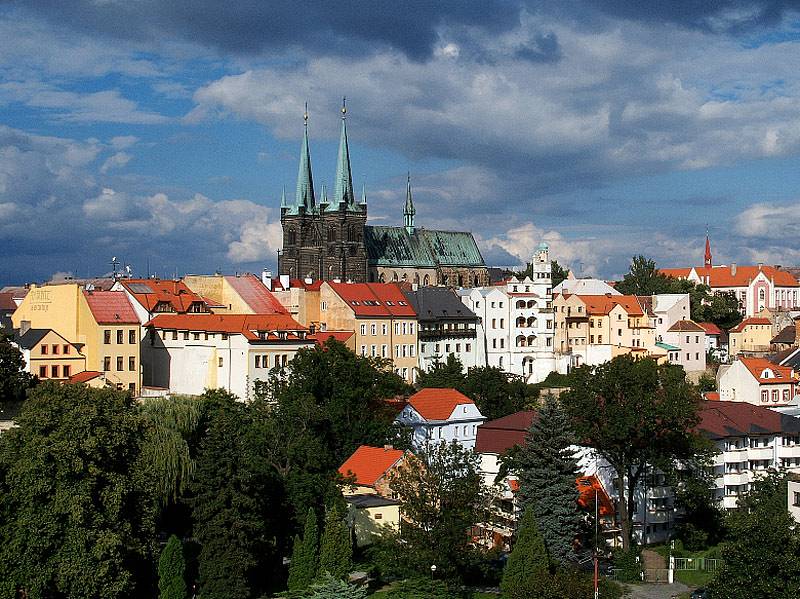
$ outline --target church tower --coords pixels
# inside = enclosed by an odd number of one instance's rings
[[[412,197],[410,181],[410,172],[407,178],[407,187],[406,200],[404,208],[404,226],[409,235],[413,235],[415,231],[415,210]]]

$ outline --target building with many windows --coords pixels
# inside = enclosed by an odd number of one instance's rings
[[[474,449],[478,426],[486,420],[472,400],[454,389],[424,388],[410,397],[396,418],[396,422],[412,431],[412,445],[415,450],[422,450],[431,444],[437,444],[443,441],[447,443],[454,441],[469,450]]]
[[[44,381],[49,379],[63,381],[67,380],[72,376],[86,370],[86,356],[81,352],[82,346],[69,341],[52,329],[30,329],[28,321],[22,321],[21,327],[14,332],[13,342],[21,351],[25,364],[25,370]]]
[[[800,376],[792,367],[775,364],[764,358],[752,358],[742,357],[732,362],[730,366],[720,369],[719,382],[720,400],[734,402],[744,402],[768,407],[783,406],[794,400],[797,390],[797,386]]]
[[[774,335],[774,330],[772,322],[768,318],[758,317],[751,317],[745,319],[738,325],[729,331],[729,353],[732,358],[740,354],[765,354],[771,351],[771,341]]]

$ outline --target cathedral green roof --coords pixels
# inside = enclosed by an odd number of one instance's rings
[[[410,233],[403,227],[367,226],[365,230],[365,242],[369,264],[376,266],[399,266],[430,268],[437,266],[470,266],[481,267],[485,266],[482,256],[471,233],[417,229]]]

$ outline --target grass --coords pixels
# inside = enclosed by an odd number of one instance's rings
[[[683,571],[676,571],[675,574],[676,580],[691,587],[697,587],[706,586],[714,577],[715,573],[706,571],[694,570],[685,570]]]

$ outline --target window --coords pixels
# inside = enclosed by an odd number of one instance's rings
[[[768,402],[769,400],[769,391],[767,390],[762,390],[761,393],[761,401],[764,402]]]
[[[496,349],[497,347],[497,339],[493,339],[492,342],[493,349]]]
[[[384,335],[384,336],[388,334],[388,327],[386,323],[382,323],[381,327],[382,335]]]
[[[598,337],[598,343],[601,344],[603,343],[603,337],[604,336],[600,335]]]
[[[406,321],[405,323],[404,321],[402,324],[402,334],[404,335],[408,334],[407,325]]]
[[[189,333],[188,331],[184,331],[183,334],[183,340],[189,340]]]
[[[374,337],[377,333],[377,329],[376,324],[372,323],[370,329],[372,337],[373,335]]]
[[[122,356],[118,356],[116,359],[116,370],[119,371],[123,371],[124,367],[124,361]]]
[[[223,367],[223,357],[219,357],[218,360],[218,367]]]
[[[260,368],[261,366],[261,356],[259,355],[255,355],[254,366],[256,368]]]
[[[470,351],[471,353],[471,345],[472,344],[469,343],[465,344],[465,351],[469,353]]]
[[[129,361],[128,367],[129,371],[135,371],[136,369],[136,365],[135,358],[133,357],[129,357],[128,363]]]
[[[107,372],[111,370],[111,358],[109,357],[104,357],[103,360],[103,370]]]
[[[699,355],[700,355],[698,351],[696,354],[695,352],[695,360],[699,360]]]
[[[321,311],[327,311],[327,301],[322,301],[321,304]]]
[[[800,492],[795,491],[794,494],[793,506],[798,507],[800,507]]]
[[[53,344],[52,347],[52,354],[54,355],[58,355],[60,350],[60,346],[56,344]]]
[[[121,345],[124,341],[124,332],[121,330],[117,330],[116,333],[116,343]]]
[[[360,333],[362,336],[366,335],[366,324],[361,324],[360,327]]]
[[[445,353],[449,354],[450,352],[451,354],[451,346],[448,342],[446,345],[445,343]]]
[[[455,345],[455,349],[456,353],[460,353],[461,351],[461,347],[460,343],[456,343]]]
[[[501,349],[504,348],[504,338],[501,338],[500,341],[500,347]]]
[[[690,343],[690,337],[688,334],[686,337],[686,342],[687,344]]]
[[[51,368],[51,378],[60,378],[59,375],[60,369],[58,365],[52,365]]]
[[[500,327],[501,329],[504,328],[504,320],[502,317],[500,320]]]
[[[47,378],[47,366],[40,366],[39,369],[39,378],[43,379]]]
[[[420,345],[420,353],[423,354],[425,353],[426,347],[424,343]]]
[[[414,334],[414,323],[409,323],[409,334],[412,335]]]
[[[361,354],[362,356],[366,356],[366,347],[365,345],[361,345]]]
[[[210,333],[206,332],[204,334],[204,340],[208,341],[209,339],[209,334]]]
[[[690,355],[687,351],[686,355],[686,359],[687,361],[690,360]]]
[[[178,338],[178,332],[173,330],[171,334],[172,340],[177,340]]]
[[[111,342],[111,331],[109,330],[104,330],[104,344],[110,344]]]
[[[193,340],[200,340],[200,333],[198,332],[193,332],[192,334]]]
[[[622,336],[622,329],[618,329],[618,336]]]
[[[372,357],[376,357],[377,355],[377,349],[375,344],[371,345],[371,355]]]
[[[404,344],[402,344],[401,347],[402,357],[407,357],[407,346]]]
[[[388,350],[387,345],[386,346],[385,344],[381,346],[381,357],[386,359]]]
[[[382,518],[382,513],[375,513],[374,517],[376,521],[377,520],[381,520]]]
[[[63,347],[63,354],[65,355],[69,355],[70,353],[70,345],[66,344],[64,344]]]
[[[779,398],[779,391],[777,390],[773,390],[772,393],[772,401],[774,402],[778,402]]]
[[[68,379],[71,375],[71,366],[69,365],[65,365],[62,370],[63,372],[63,377]]]
[[[415,346],[413,345],[409,345],[409,355],[410,357],[414,357],[415,355]]]
[[[49,347],[46,345],[42,345],[40,349],[41,351],[41,355],[48,355],[49,351]]]

